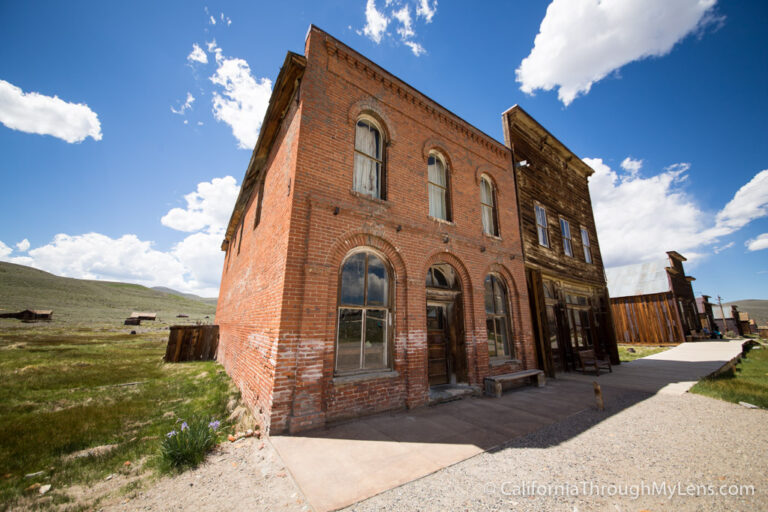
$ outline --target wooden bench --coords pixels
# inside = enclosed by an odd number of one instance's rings
[[[543,371],[538,369],[531,369],[512,373],[486,377],[484,381],[486,394],[500,398],[502,395],[503,385],[517,380],[526,379],[531,379],[532,383],[535,378],[536,386],[541,387],[545,386],[546,379]]]
[[[600,368],[607,369],[612,373],[612,369],[610,361],[607,359],[597,359],[594,350],[590,349],[588,350],[582,350],[578,351],[578,355],[580,362],[582,372],[585,372],[588,367],[594,368],[595,374],[599,376]]]

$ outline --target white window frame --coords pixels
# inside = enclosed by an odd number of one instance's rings
[[[497,198],[496,189],[491,179],[484,175],[480,177],[481,197],[481,220],[483,228],[483,232],[488,235],[498,237],[499,235],[499,231],[497,209]],[[487,183],[490,190],[490,196],[491,204],[484,203],[482,198],[483,196],[482,191],[483,183]],[[490,232],[484,221],[485,217],[484,212],[489,209],[491,214],[490,216],[492,224]]]
[[[450,200],[450,193],[449,189],[450,185],[449,169],[446,160],[440,152],[433,151],[429,153],[428,159],[434,158],[442,163],[445,176],[445,186],[441,185],[430,180],[429,171],[429,163],[427,173],[428,183],[427,187],[429,208],[429,215],[434,218],[449,222],[451,221]],[[443,191],[443,209],[445,213],[444,218],[433,214],[432,195],[430,193],[433,187]]]
[[[580,229],[583,248],[584,255],[586,264],[587,263],[592,265],[593,261],[591,250],[591,246],[589,236],[589,231],[583,225]]]
[[[376,120],[370,116],[362,115],[356,120],[355,125],[354,152],[355,157],[353,160],[353,190],[364,195],[369,195],[377,199],[384,199],[384,151],[385,146],[384,131]],[[372,195],[361,188],[357,181],[357,170],[356,165],[357,159],[357,155],[374,162],[377,166],[378,172],[376,178],[376,189]],[[379,156],[374,156],[370,155],[363,151],[357,149],[357,125],[361,122],[367,124],[378,132],[379,136]]]
[[[561,231],[563,242],[563,247],[565,255],[570,257],[574,256],[572,244],[572,240],[570,226],[570,224],[565,218],[561,217],[559,219]]]
[[[534,206],[535,220],[537,228],[537,232],[539,245],[549,248],[550,244],[548,230],[548,222],[546,208],[540,204],[536,203]],[[541,212],[541,215],[538,213]]]

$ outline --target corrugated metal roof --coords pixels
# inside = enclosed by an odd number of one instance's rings
[[[610,298],[662,293],[671,290],[666,269],[670,264],[667,258],[645,263],[607,268],[605,268]]]

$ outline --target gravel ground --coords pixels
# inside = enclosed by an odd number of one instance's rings
[[[269,442],[265,440],[261,449],[262,440],[254,438],[244,438],[235,443],[223,443],[199,468],[171,477],[164,477],[149,487],[101,504],[100,511],[121,511],[130,510],[153,511],[191,510],[198,511],[259,511],[263,510],[304,511],[311,510],[300,491],[290,476]]]
[[[736,405],[692,394],[651,396],[632,391],[615,400],[605,412],[585,411],[513,442],[496,452],[483,454],[354,505],[348,511],[401,510],[441,511],[448,510],[550,510],[554,511],[625,510],[768,510],[768,411],[746,409]],[[687,484],[712,485],[716,494],[723,485],[753,485],[753,496],[708,496],[652,495],[654,482],[669,489],[680,483],[685,494]],[[534,482],[537,487],[536,496],[519,496]],[[560,486],[558,496],[549,495],[543,486]],[[637,497],[615,495],[636,491],[647,494]]]

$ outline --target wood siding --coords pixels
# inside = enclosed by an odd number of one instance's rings
[[[671,292],[611,299],[612,316],[618,343],[647,344],[681,343],[686,341],[681,322],[675,297]]]

